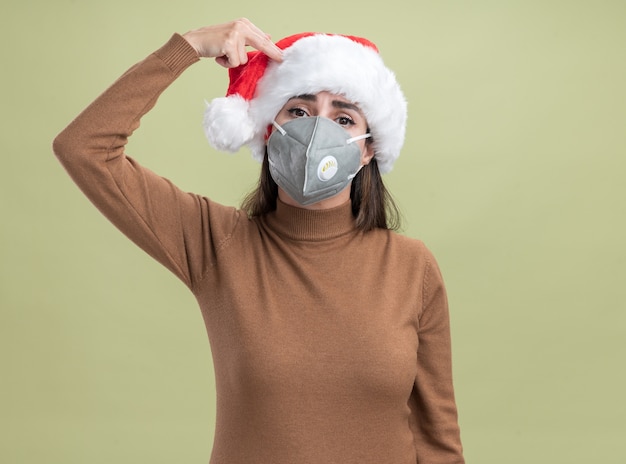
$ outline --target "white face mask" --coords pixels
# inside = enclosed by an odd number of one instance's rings
[[[361,151],[355,141],[370,137],[369,133],[354,137],[338,124],[327,118],[317,116],[293,119],[281,126],[274,122],[276,129],[268,139],[268,156],[270,173],[275,182],[292,198],[302,205],[309,205],[331,197],[344,190],[361,168]]]

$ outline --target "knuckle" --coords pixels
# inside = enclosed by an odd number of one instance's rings
[[[247,20],[244,18],[239,18],[233,22],[233,26],[235,30],[240,30],[246,27],[247,27]]]

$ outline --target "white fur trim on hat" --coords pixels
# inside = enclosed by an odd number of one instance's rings
[[[248,144],[254,136],[256,131],[254,121],[248,116],[249,104],[245,99],[238,95],[231,95],[232,96],[216,98],[207,106],[204,116],[203,125],[208,139],[215,148],[222,151],[235,152],[241,148],[244,144]]]
[[[204,119],[205,130],[211,144],[219,150],[235,151],[245,144],[249,145],[255,159],[262,161],[265,153],[265,140],[267,127],[290,98],[304,94],[315,94],[324,91],[341,95],[359,106],[366,119],[372,134],[375,156],[381,173],[390,171],[401,150],[405,136],[407,104],[393,72],[386,67],[377,51],[345,36],[317,34],[300,38],[284,50],[282,62],[269,61],[263,75],[259,78],[253,98],[248,101],[236,94],[214,100],[208,105]]]

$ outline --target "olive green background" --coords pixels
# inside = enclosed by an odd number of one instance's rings
[[[409,102],[408,136],[401,158],[386,179],[404,214],[404,233],[424,240],[437,256],[447,283],[451,307],[456,392],[467,462],[483,464],[626,463],[625,307],[626,81],[626,1],[610,1],[328,1],[302,2],[181,0],[174,2],[139,0],[16,0],[2,3],[0,18],[1,75],[0,260],[0,463],[199,463],[209,461],[214,419],[214,384],[209,346],[196,302],[184,286],[114,229],[77,190],[51,153],[52,138],[85,106],[128,67],[164,43],[173,33],[246,15],[275,38],[307,30],[363,35],[377,43],[387,64],[395,70]],[[258,168],[246,149],[234,156],[213,152],[200,129],[204,101],[225,93],[227,73],[208,59],[190,68],[163,96],[130,143],[128,153],[181,187],[235,205],[256,180]]]

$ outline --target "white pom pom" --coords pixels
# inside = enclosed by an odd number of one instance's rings
[[[226,97],[215,98],[207,107],[204,114],[203,127],[207,138],[210,144],[216,149],[221,151],[234,152],[238,151],[242,146],[250,142],[255,134],[255,126],[248,113],[249,105],[248,101],[238,95],[233,95]]]

